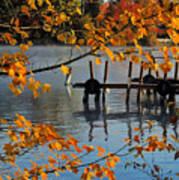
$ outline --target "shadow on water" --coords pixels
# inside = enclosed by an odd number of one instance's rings
[[[142,142],[143,141],[145,134],[146,128],[147,127],[143,128],[144,124],[151,121],[151,120],[157,122],[162,129],[162,137],[166,137],[164,138],[167,139],[167,127],[171,124],[173,129],[172,129],[174,134],[177,139],[179,135],[177,131],[178,124],[177,123],[177,118],[178,120],[175,103],[175,99],[166,98],[161,96],[159,97],[154,93],[155,94],[150,94],[144,95],[142,100],[140,104],[138,104],[137,109],[137,111],[131,111],[130,109],[130,105],[126,105],[126,110],[125,112],[113,113],[108,112],[108,106],[104,97],[103,96],[102,103],[94,101],[94,106],[92,106],[92,103],[88,102],[83,102],[83,111],[78,111],[73,114],[76,118],[80,117],[84,118],[89,125],[88,137],[89,139],[87,140],[91,141],[94,139],[93,132],[95,128],[104,128],[104,140],[107,141],[108,139],[109,132],[108,131],[108,125],[109,121],[116,120],[122,121],[127,124],[128,132],[128,139],[130,139],[130,146],[133,142],[132,135],[134,126],[132,125],[133,121],[138,122],[139,124],[140,134]],[[151,133],[153,127],[154,126],[151,125],[147,126],[149,133]],[[131,118],[133,119],[131,122]]]

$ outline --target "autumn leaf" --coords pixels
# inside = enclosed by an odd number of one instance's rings
[[[62,64],[61,69],[62,73],[65,75],[69,73],[69,70],[67,66],[63,65]]]
[[[34,90],[33,93],[34,99],[38,98],[40,94],[38,91]]]
[[[140,131],[141,129],[137,127],[133,129],[135,130],[133,131]]]
[[[24,5],[22,5],[21,8],[22,13],[24,13],[28,16],[30,17],[29,9],[28,6]]]
[[[43,4],[43,0],[37,0],[39,6],[41,7]]]
[[[45,23],[43,26],[43,30],[47,32],[51,32],[52,28],[50,24]]]
[[[85,40],[83,39],[79,39],[78,42],[78,44],[82,46],[83,44],[84,46]]]
[[[9,69],[8,76],[9,76],[13,77],[15,74],[15,73],[14,69],[10,68],[12,69]]]
[[[148,126],[152,126],[153,125],[153,121],[149,121],[146,123]]]
[[[89,153],[89,152],[94,151],[94,147],[92,146],[88,146],[84,144],[82,147],[84,149]]]
[[[57,39],[61,41],[65,41],[66,39],[65,35],[63,34],[58,34],[57,37]]]
[[[7,121],[5,119],[1,119],[0,117],[0,122],[3,124],[7,124]]]
[[[83,14],[82,13],[80,8],[77,8],[76,10],[79,15]]]
[[[96,57],[95,60],[96,65],[100,65],[101,63],[101,59],[100,59]]]
[[[75,45],[76,48],[80,51],[81,51],[81,49],[79,45]]]
[[[130,61],[136,64],[139,64],[141,62],[141,58],[136,55],[131,55],[130,57]]]
[[[106,47],[105,50],[106,54],[111,58],[113,57],[113,53],[110,49]]]
[[[140,143],[140,140],[138,135],[135,135],[134,137],[134,141],[138,143]]]
[[[125,142],[130,143],[131,141],[131,140],[127,138],[128,139],[124,139]]]
[[[85,24],[84,27],[88,30],[92,29],[91,28],[89,24]]]
[[[66,154],[62,153],[61,156],[62,160],[68,160],[69,158]]]
[[[42,180],[44,180],[48,178],[48,174],[44,172],[41,173]]]
[[[42,91],[45,92],[50,92],[51,88],[51,85],[46,83],[42,86]]]
[[[22,51],[26,51],[30,48],[29,47],[27,44],[20,44],[20,46],[19,46]]]
[[[37,8],[35,4],[35,0],[28,0],[28,3],[31,8],[35,10],[37,10]]]
[[[63,11],[61,14],[60,12],[60,17],[62,21],[66,21],[67,19],[67,17],[65,13]]]

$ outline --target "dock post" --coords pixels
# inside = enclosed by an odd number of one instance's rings
[[[85,82],[85,88],[84,92],[83,103],[88,103],[89,98],[89,94],[94,94],[95,96],[95,104],[98,103],[99,103],[100,97],[100,84],[94,77],[94,69],[92,61],[89,62],[90,74],[90,79]]]
[[[105,63],[104,76],[104,80],[103,78],[104,85],[106,82],[108,77],[109,63],[107,60]],[[105,102],[105,98],[106,88],[104,88],[103,91],[103,98],[102,96],[103,104]]]
[[[93,79],[94,79],[94,69],[93,62],[91,61],[89,62],[90,70],[90,78]]]
[[[174,76],[174,80],[177,80],[178,78],[178,63],[176,61],[175,66],[175,71]]]
[[[130,60],[129,64],[128,77],[128,85],[126,95],[126,104],[129,105],[130,93],[131,80],[132,72],[132,66],[133,64]]]
[[[167,80],[167,73],[164,73],[164,80]]]
[[[143,62],[141,62],[140,73],[139,80],[140,86],[143,82]],[[141,103],[140,102],[141,90],[141,88],[140,87],[139,87],[137,95],[137,104]]]

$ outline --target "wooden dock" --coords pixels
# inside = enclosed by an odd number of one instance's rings
[[[108,67],[109,64],[107,60],[105,64],[103,83],[97,82],[99,81],[95,79],[94,73],[94,69],[92,61],[90,61],[89,64],[90,78],[85,82],[78,82],[74,84],[73,85],[74,88],[84,88],[84,93],[83,102],[88,102],[88,98],[90,94],[94,94],[95,96],[95,101],[99,101],[101,89],[103,90],[103,99],[105,99],[105,89],[126,89],[126,104],[128,104],[130,99],[130,90],[132,89],[136,89],[138,90],[137,95],[137,102],[140,102],[140,96],[141,92],[145,89],[149,92],[152,90],[155,94],[157,92],[159,95],[164,97],[168,95],[169,95],[169,101],[173,101],[175,94],[179,94],[179,90],[178,69],[178,64],[176,61],[175,65],[175,69],[173,78],[171,78],[167,77],[167,73],[163,74],[163,78],[162,79],[157,70],[155,73],[155,77],[151,74],[152,69],[148,69],[148,74],[144,76],[144,71],[143,67],[142,62],[140,67],[139,78],[132,78],[132,74],[133,64],[130,60],[129,62],[128,71],[128,79],[127,83],[107,83],[108,73],[109,68]],[[155,58],[154,61],[155,63]]]

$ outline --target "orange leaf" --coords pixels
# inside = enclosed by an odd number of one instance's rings
[[[134,141],[138,143],[140,143],[140,140],[138,135],[135,135],[134,137]]]
[[[24,13],[28,16],[30,17],[29,9],[28,6],[24,5],[22,5],[21,9],[22,13]]]
[[[61,20],[66,21],[67,19],[67,17],[65,13],[63,11],[60,15]]]
[[[48,178],[48,174],[44,172],[41,173],[42,180],[44,180]]]
[[[141,129],[137,127],[133,129],[135,130],[133,131],[140,131]]]
[[[26,44],[20,44],[20,46],[19,46],[22,51],[25,51],[29,49],[29,46]]]
[[[42,92],[50,92],[51,88],[51,85],[46,83],[42,86]]]
[[[88,153],[92,151],[94,151],[94,147],[92,146],[83,145],[82,148],[86,150]]]
[[[81,49],[79,45],[75,45],[76,48],[80,51],[81,51]]]
[[[129,143],[131,140],[127,138],[128,139],[124,139],[125,142]]]
[[[97,150],[100,152],[104,154],[105,152],[105,151],[102,147],[98,146],[97,145]]]
[[[28,3],[31,8],[37,10],[37,8],[35,4],[35,0],[28,0]]]
[[[153,125],[153,121],[151,121],[147,122],[148,127],[149,126],[152,126]]]
[[[62,153],[61,156],[62,160],[68,160],[69,158],[66,154]]]
[[[8,122],[4,119],[0,119],[0,121],[2,124],[6,124]]]
[[[95,58],[95,61],[96,65],[100,65],[101,63],[101,59],[97,58]]]

